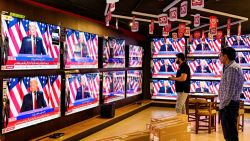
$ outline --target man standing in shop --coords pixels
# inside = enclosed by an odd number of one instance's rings
[[[238,141],[237,119],[239,115],[240,98],[240,94],[241,94],[244,81],[244,77],[240,65],[235,62],[236,53],[234,48],[229,47],[225,47],[227,48],[223,48],[220,54],[219,58],[222,64],[224,65],[223,70],[223,74],[220,82],[219,91],[219,101],[220,99],[219,109],[224,137],[226,141]]]
[[[168,79],[173,80],[175,81],[175,85],[177,94],[176,108],[176,112],[181,114],[185,114],[186,113],[185,104],[188,94],[190,91],[190,68],[185,60],[185,55],[182,53],[178,53],[176,56],[176,62],[179,66],[179,68],[177,72],[176,77],[173,76]]]

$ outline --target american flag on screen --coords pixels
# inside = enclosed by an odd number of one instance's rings
[[[68,78],[66,82],[69,89],[70,97],[70,103],[74,103],[76,98],[77,93],[77,89],[80,88],[81,84],[81,80],[80,77],[78,77],[74,75],[71,76],[73,77]]]
[[[243,88],[243,93],[246,99],[249,100],[250,100],[250,92],[249,88]]]
[[[250,46],[250,40],[248,36],[244,35],[242,35],[241,37],[240,35],[240,40],[242,40],[245,46]]]
[[[153,44],[154,52],[152,53],[157,54],[158,54],[158,53],[160,49],[162,45],[163,47],[164,43],[163,38],[159,38],[161,39],[153,39]]]
[[[189,66],[190,68],[191,74],[194,74],[195,70],[196,72],[196,67],[199,66],[199,63],[195,60],[191,61],[188,61]]]
[[[76,30],[67,29],[67,39],[66,37],[67,47],[68,47],[67,50],[68,51],[67,55],[69,58],[73,58],[74,56],[75,46],[80,43],[79,41],[79,37],[81,33],[83,36],[83,41],[86,46],[87,46],[88,52],[88,56],[89,54],[90,58],[94,60],[98,58],[98,35],[84,32],[74,31]]]
[[[110,54],[110,43],[109,42],[111,41],[104,39],[103,42],[103,57],[105,57],[108,61]]]
[[[157,95],[158,91],[159,93],[160,87],[164,86],[163,85],[162,82],[157,80],[156,80],[154,81],[153,82],[153,95]]]
[[[176,90],[174,81],[167,81],[168,87],[170,87],[173,94]]]
[[[160,60],[158,59],[153,59],[153,73],[158,73],[159,72],[162,65],[164,64],[160,58]]]
[[[236,38],[236,36],[230,36],[232,37],[227,37],[226,40],[227,46],[232,47],[234,42],[234,41],[238,40]]]
[[[119,77],[115,78],[116,80],[114,83],[114,92],[124,92],[125,90],[125,76],[123,77]]]
[[[9,56],[17,56],[19,53],[21,46],[23,37],[29,36],[29,24],[32,22],[35,24],[36,28],[36,36],[41,37],[42,39],[44,48],[46,52],[50,57],[57,58],[59,57],[59,46],[57,45],[52,45],[52,31],[55,29],[59,29],[60,27],[58,26],[46,24],[40,22],[36,22],[30,21],[29,20],[14,18],[14,17],[12,18],[14,19],[9,21],[2,18],[3,31],[2,33],[5,38],[7,36],[9,40]]]
[[[198,44],[200,44],[200,40],[196,39],[195,38],[190,46],[190,53],[194,52],[197,47]]]
[[[244,74],[245,81],[248,81],[249,83],[250,79],[250,71],[248,70],[243,70],[243,74]]]
[[[212,51],[216,52],[220,52],[221,48],[221,39],[217,39],[211,40],[208,38],[206,38],[205,43],[209,45],[208,46],[211,50]]]
[[[171,65],[174,71],[177,72],[177,71],[179,67],[176,63],[175,60],[176,59],[165,59],[164,62],[166,60],[168,65]]]
[[[173,40],[172,38],[172,42],[169,43],[172,44],[173,47],[175,51],[184,53],[185,51],[185,45],[186,47],[185,42],[185,38],[180,38],[176,40]]]
[[[114,44],[115,48],[114,49],[114,55],[119,56],[124,56],[125,54],[125,40],[119,39],[118,38]]]
[[[59,76],[40,76],[33,78],[29,77],[19,78],[10,78],[8,86],[7,95],[10,101],[10,117],[17,117],[19,114],[21,109],[23,98],[24,96],[30,92],[30,80],[32,79],[36,79],[38,83],[38,90],[43,92],[44,96],[44,100],[45,100],[47,105],[54,108],[59,106],[60,104],[61,84],[61,77]]]

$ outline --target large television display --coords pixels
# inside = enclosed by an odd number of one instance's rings
[[[143,48],[139,46],[135,46],[131,45],[129,47],[129,67],[142,67],[142,62],[143,52]]]
[[[223,66],[219,60],[220,59],[194,59],[196,60],[192,60],[188,61],[189,66],[191,71],[191,78],[194,79],[211,80],[219,80],[221,77],[222,72],[223,68]]]
[[[237,35],[233,35],[231,36],[226,38],[226,42],[227,46],[235,48],[236,51],[250,51],[250,39],[249,35],[243,35],[239,36]]]
[[[151,41],[151,46],[153,58],[160,58],[175,57],[176,54],[181,52],[184,53],[185,53],[185,46],[186,46],[185,42],[185,38],[174,39],[172,38],[166,38],[164,42],[164,38],[153,38],[152,43]]]
[[[75,30],[67,29],[66,32],[67,36],[66,37],[66,46],[64,47],[65,51],[65,56],[64,60],[65,66],[66,69],[83,68],[98,68],[98,35],[84,32],[77,31]]]
[[[195,93],[207,93],[218,94],[219,86],[219,81],[191,81],[191,83],[190,92]]]
[[[127,73],[127,79],[126,92],[127,90],[126,96],[128,97],[140,94],[142,93],[142,70],[128,70]]]
[[[103,91],[104,103],[108,103],[122,99],[126,98],[125,97],[125,71],[115,71],[111,72],[104,72],[103,75]]]
[[[240,64],[240,65],[242,68],[243,69],[250,69],[250,52],[236,52],[237,56],[236,54],[236,58],[235,61]]]
[[[172,75],[176,75],[177,69],[178,71],[178,66],[175,61],[175,59],[153,59],[152,62],[152,78],[167,78],[171,76]]]
[[[2,70],[16,70],[39,69],[56,69],[60,68],[60,56],[59,35],[60,27],[58,26],[29,20],[17,18],[5,15],[1,15],[2,30],[1,31],[4,46],[3,46],[1,54]]]
[[[105,39],[103,39],[103,68],[124,68],[125,66],[125,40],[121,39],[109,38]]]
[[[175,86],[174,81],[170,80],[155,80],[157,79],[153,80],[151,87],[151,94],[152,94],[151,98],[154,99],[166,99],[175,100],[177,96],[175,89]]]
[[[221,39],[213,39],[207,38],[203,41],[202,39],[193,39],[192,42],[188,43],[190,44],[189,47],[189,51],[188,56],[194,56],[192,57],[199,56],[203,57],[206,56],[218,56],[219,52],[220,54],[221,48]]]
[[[66,96],[65,103],[66,109],[66,115],[67,115],[81,111],[95,107],[99,105],[99,98],[100,80],[99,73],[90,73],[86,74],[71,74],[66,76],[66,92],[65,90]]]
[[[2,124],[3,126],[2,133],[6,133],[9,132],[26,127],[56,118],[60,116],[60,110],[61,88],[61,75],[52,75],[50,76],[24,77],[20,78],[11,78],[3,80],[3,107],[2,118],[3,116]]]

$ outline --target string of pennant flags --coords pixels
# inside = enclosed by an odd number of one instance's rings
[[[172,22],[178,21],[179,23],[177,30],[178,29],[177,33],[172,33],[172,37],[178,39],[176,38],[181,38],[184,36],[191,36],[195,38],[199,38],[201,34],[200,35],[200,31],[195,30],[193,34],[195,35],[190,34],[191,30],[189,26],[186,26],[190,23],[180,22],[181,19],[178,19],[178,7],[170,7],[169,12],[168,14],[164,13],[157,15],[158,17],[158,21],[156,21],[151,15],[152,19],[150,20],[140,20],[142,21],[149,22],[149,34],[154,34],[155,24],[156,23],[158,23],[161,28],[162,26],[162,36],[167,37],[165,36],[169,36],[169,32],[171,32],[172,28]],[[216,16],[210,16],[209,18],[208,16],[209,22],[209,32],[208,37],[214,38],[213,37],[214,35],[217,39],[223,37],[223,33],[222,30],[218,30],[218,22],[219,22]],[[120,0],[107,0],[106,13],[105,18],[106,26],[109,26],[109,22],[110,22],[112,18],[112,14],[115,10],[115,2],[117,2]],[[184,17],[187,16],[188,5],[188,1],[182,1],[180,5],[179,11],[180,17]],[[190,1],[191,5],[191,9],[195,9],[198,10],[204,7],[204,0],[192,0]],[[126,19],[131,19],[131,31],[134,32],[138,32],[139,30],[139,21],[137,21],[135,16],[133,16],[132,19],[129,17]],[[200,19],[203,17],[199,14],[194,14],[196,15],[190,15],[194,17],[193,22],[193,26],[197,28],[201,26]],[[226,36],[230,36],[231,22],[231,18],[227,18],[227,24],[226,26],[227,30]],[[241,22],[239,22],[238,27],[238,36],[242,35],[241,34]],[[116,29],[118,29],[118,20],[116,17]],[[202,31],[202,38],[205,38],[205,33],[206,32]],[[181,0],[176,0],[174,4],[178,3]],[[166,9],[162,10],[165,11]],[[149,15],[151,14],[146,14]]]

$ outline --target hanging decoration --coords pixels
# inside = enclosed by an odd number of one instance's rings
[[[216,39],[222,39],[223,37],[223,31],[222,30],[218,30],[217,32]]]
[[[186,27],[186,29],[184,35],[185,36],[190,36],[190,27]]]
[[[118,28],[118,19],[116,17],[116,28],[118,31],[119,26]]]
[[[231,22],[231,18],[228,18],[227,21],[227,36],[229,37],[230,36]]]
[[[202,34],[201,39],[202,43],[205,43],[205,38],[206,38],[205,34],[205,30],[202,30]]]
[[[165,36],[169,36],[169,32],[168,32],[166,27],[162,27],[162,36],[167,37]]]
[[[177,12],[177,7],[172,7],[169,11],[169,20],[172,21],[176,21],[177,19],[177,14],[178,10]]]
[[[238,28],[238,36],[241,36],[241,23],[239,23]]]
[[[195,14],[194,17],[194,27],[196,27],[200,26],[200,14]]]
[[[192,41],[193,43],[193,34],[190,34],[189,39],[190,44]]]
[[[109,26],[109,22],[111,21],[112,15],[111,11],[108,11],[108,12],[105,18],[106,26]]]
[[[139,22],[137,21],[135,21],[135,16],[133,16],[131,30],[133,32],[138,32],[139,28]]]
[[[217,17],[215,16],[211,16],[209,17],[210,21],[210,30],[209,28],[210,34],[215,35],[217,34]]]
[[[154,20],[152,19],[150,24],[149,25],[149,34],[153,34],[154,32]]]
[[[113,12],[115,11],[115,3],[110,3],[109,6],[110,11]]]
[[[196,9],[205,7],[204,6],[204,0],[191,0],[191,9]]]
[[[161,14],[158,16],[159,26],[166,26],[168,23],[168,15],[166,14]]]
[[[194,31],[194,37],[195,39],[199,39],[201,34],[200,31]]]
[[[185,17],[187,14],[187,8],[188,2],[187,1],[183,1],[181,4],[180,11],[180,17]]]
[[[178,30],[178,38],[182,38],[185,32],[186,28],[186,24],[184,23],[179,23]]]

